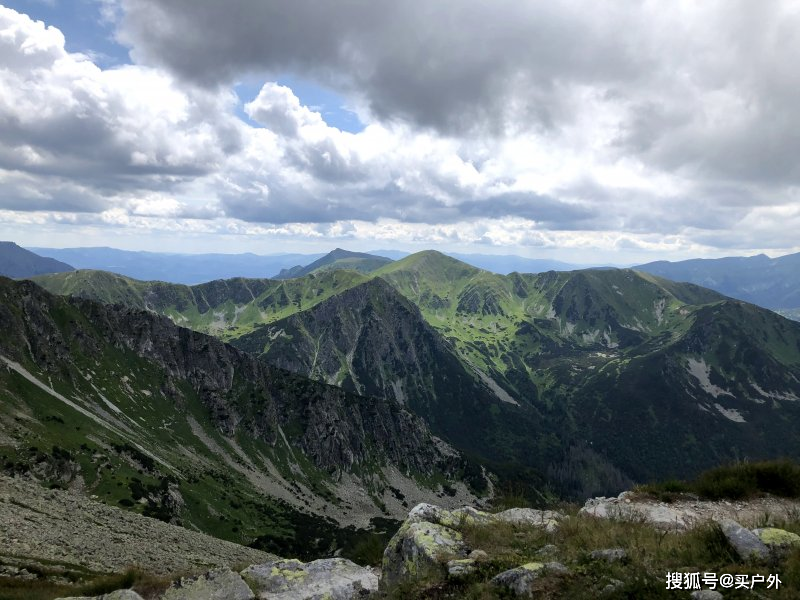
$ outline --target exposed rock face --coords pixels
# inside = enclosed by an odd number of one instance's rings
[[[469,366],[458,358],[450,343],[425,320],[418,307],[381,279],[374,279],[342,292],[307,310],[274,322],[231,341],[236,347],[261,356],[270,364],[363,394],[392,400],[426,419],[437,434],[462,447],[473,447],[478,441],[474,435],[474,406],[491,404],[497,399]]]
[[[746,560],[766,560],[769,556],[769,550],[757,535],[741,526],[740,524],[727,518],[720,523],[720,528],[730,544],[734,548],[741,559]]]
[[[452,473],[462,464],[458,453],[431,434],[424,422],[393,401],[355,396],[340,389],[288,373],[209,336],[175,326],[169,319],[145,311],[114,305],[106,306],[86,299],[55,297],[32,283],[0,279],[0,356],[27,365],[32,359],[39,370],[65,381],[80,376],[74,367],[76,355],[100,362],[109,346],[134,353],[156,364],[164,374],[162,389],[178,405],[182,400],[182,391],[188,383],[208,409],[214,426],[226,437],[243,434],[275,445],[281,443],[281,430],[296,431],[292,443],[317,467],[337,478],[361,465],[395,466],[401,473]]]
[[[378,577],[371,569],[358,566],[350,561],[342,558],[332,558],[313,561],[305,564],[296,560],[280,560],[249,567],[240,573],[255,592],[257,597],[272,600],[352,600],[367,597],[378,589]]]

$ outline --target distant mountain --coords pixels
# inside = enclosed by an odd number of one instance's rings
[[[339,292],[365,281],[366,277],[354,271],[324,271],[299,278],[280,280],[238,278],[213,281],[192,286],[156,281],[141,281],[104,271],[81,270],[68,273],[35,277],[31,279],[52,293],[80,297],[108,304],[118,304],[155,312],[169,317],[177,324],[227,340],[251,331],[255,325],[272,322],[314,305]]]
[[[284,269],[277,275],[275,279],[286,279],[302,277],[314,273],[333,270],[351,270],[363,273],[369,273],[391,262],[391,259],[366,253],[353,252],[338,248],[306,266],[298,265],[288,269]]]
[[[659,261],[636,266],[636,270],[643,271],[678,281],[685,281],[713,289],[726,295],[774,310],[800,309],[800,252],[775,258],[771,258],[763,254],[749,257],[732,257],[716,259],[696,259],[677,262]],[[795,313],[789,312],[788,316]]]
[[[273,277],[283,269],[320,258],[324,254],[291,254],[263,256],[248,253],[244,254],[181,254],[129,251],[100,247],[59,249],[47,248],[30,248],[33,252],[69,263],[79,269],[104,270],[141,280],[162,281],[192,285],[219,279],[228,279],[237,277],[260,278]]]
[[[112,284],[81,282],[73,291],[103,299],[102,289],[112,288],[120,302],[140,302],[180,323],[212,333],[282,368],[400,404],[425,419],[434,433],[485,464],[505,482],[517,480],[528,489],[540,489],[546,479],[555,491],[574,497],[619,491],[632,481],[686,476],[728,460],[800,454],[800,326],[768,311],[690,283],[679,283],[639,271],[612,269],[501,275],[479,269],[436,251],[422,251],[363,275],[352,271],[327,271],[283,281],[245,280],[220,281],[190,288],[134,281],[135,296]],[[80,272],[36,278],[51,289],[67,291],[66,281],[79,281]],[[100,282],[101,273],[88,278]]]
[[[0,276],[15,278],[25,278],[37,275],[73,271],[74,267],[49,257],[41,256],[23,248],[12,242],[0,242]]]
[[[549,271],[568,271],[580,269],[586,267],[554,260],[526,258],[514,255],[494,255],[449,253],[447,255],[471,265],[485,270],[504,275],[514,272],[525,273],[537,273]]]

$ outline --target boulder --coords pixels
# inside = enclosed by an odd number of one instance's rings
[[[608,584],[604,586],[601,591],[601,595],[604,596],[610,595],[615,593],[625,587],[625,582],[615,579],[610,579]]]
[[[341,558],[332,558],[303,563],[297,560],[278,560],[259,565],[250,566],[240,573],[243,578],[255,592],[257,598],[267,598],[272,600],[351,600],[367,597],[378,589],[378,577],[371,569],[359,566],[349,560]]]
[[[436,524],[456,530],[460,530],[464,525],[487,524],[493,521],[494,516],[488,513],[469,507],[464,507],[450,511],[437,506],[425,503],[421,503],[416,506],[409,512],[407,522],[424,522]]]
[[[559,522],[565,518],[565,515],[557,511],[531,509],[529,508],[512,508],[493,515],[493,518],[498,521],[515,525],[519,525],[541,527],[551,533],[557,529]]]
[[[160,600],[254,600],[254,594],[240,575],[227,568],[215,569],[197,577],[182,578],[171,585],[162,596]]]
[[[547,544],[536,551],[536,555],[543,557],[547,557],[556,555],[558,553],[558,549],[556,545],[552,544]]]
[[[592,560],[603,561],[610,563],[622,561],[626,561],[628,557],[627,552],[621,548],[614,548],[610,549],[605,549],[592,551],[589,556]]]
[[[720,527],[724,535],[741,559],[746,560],[764,560],[768,558],[770,554],[769,550],[759,537],[751,531],[746,529],[736,522],[730,519],[725,519],[719,522]]]
[[[457,579],[464,578],[472,574],[476,571],[475,560],[470,558],[465,559],[455,559],[447,562],[447,573],[449,577]]]
[[[533,585],[535,581],[544,575],[549,574],[564,574],[568,573],[568,569],[560,563],[554,562],[547,563],[531,562],[516,568],[505,571],[497,575],[490,581],[490,585],[498,588],[517,597],[524,598],[532,597],[533,593]]]
[[[759,528],[752,531],[768,548],[774,557],[779,558],[784,558],[794,547],[800,547],[800,535],[777,528]]]
[[[382,589],[389,589],[402,584],[432,584],[445,580],[448,571],[446,563],[450,560],[467,557],[469,550],[464,542],[460,533],[454,529],[439,524],[408,519],[392,538],[384,552],[382,567],[382,576],[380,584]]]

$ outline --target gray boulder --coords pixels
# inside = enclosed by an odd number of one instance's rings
[[[746,560],[764,560],[768,558],[770,553],[767,547],[756,534],[744,528],[736,522],[730,519],[724,519],[719,524],[724,535],[741,559]]]
[[[610,549],[605,549],[592,551],[589,556],[592,560],[603,561],[610,563],[614,562],[625,561],[628,557],[627,552],[621,548],[614,548]]]
[[[723,600],[723,595],[719,592],[712,590],[699,590],[692,592],[690,596],[692,600]]]
[[[171,585],[162,596],[160,600],[254,600],[254,594],[240,575],[227,568],[212,570],[198,577],[182,578]]]
[[[378,589],[378,576],[370,569],[361,567],[346,559],[340,558],[332,558],[303,563],[297,560],[281,560],[250,566],[241,572],[242,577],[256,593],[256,597],[273,600],[351,600],[367,597]]]
[[[433,584],[444,580],[447,575],[447,562],[454,559],[465,558],[470,553],[459,531],[439,524],[408,519],[392,538],[384,552],[382,567],[381,589],[390,589],[400,584],[408,583],[419,584]]]
[[[471,558],[465,559],[455,559],[447,562],[447,573],[449,577],[457,579],[464,578],[472,574],[476,571],[475,560]]]
[[[547,563],[533,562],[528,563],[516,568],[505,571],[496,576],[490,581],[490,585],[501,589],[512,594],[517,597],[524,598],[532,597],[534,582],[541,577],[548,574],[557,574],[562,575],[568,573],[568,569],[562,564],[555,562]]]
[[[564,519],[565,515],[556,511],[531,509],[529,508],[512,508],[493,515],[493,518],[498,521],[515,525],[533,526],[544,528],[547,532],[552,532],[556,530],[560,521]]]

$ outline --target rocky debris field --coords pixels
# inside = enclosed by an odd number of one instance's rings
[[[97,502],[80,495],[59,490],[45,490],[39,484],[22,479],[0,476],[0,564],[12,571],[31,561],[102,573],[121,572],[133,565],[151,574],[193,572],[214,567],[262,563],[275,557],[267,553],[228,542]]]

